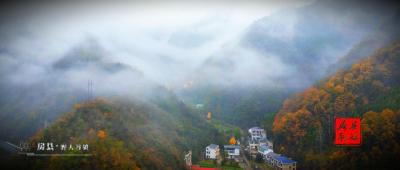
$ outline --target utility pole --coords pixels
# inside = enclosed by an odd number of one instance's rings
[[[88,99],[87,99],[88,101],[92,99],[93,97],[93,81],[90,79],[88,79],[88,84],[87,91]],[[86,61],[86,65],[89,66],[90,60],[89,61],[89,56],[87,56],[85,57]]]
[[[88,81],[87,88],[87,99],[88,101],[92,99],[93,97],[93,81],[89,79]]]

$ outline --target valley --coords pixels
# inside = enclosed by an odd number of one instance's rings
[[[105,4],[79,3],[68,5],[19,6],[12,10],[0,10],[0,45],[0,169],[127,169],[142,170],[216,169],[225,170],[314,169],[394,169],[393,164],[400,159],[400,7],[389,2],[332,0],[301,0],[292,2],[211,2],[213,8],[201,2],[135,2],[111,5]],[[335,124],[343,119],[355,119],[358,124],[352,124],[352,130],[359,128],[360,133],[352,136],[361,142],[352,145],[338,144],[337,140],[345,138],[338,133],[343,124]]]

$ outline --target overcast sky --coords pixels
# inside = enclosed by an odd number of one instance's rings
[[[18,17],[10,18],[6,22],[2,21],[2,33],[5,37],[0,44],[10,53],[2,55],[13,55],[11,59],[2,59],[12,63],[25,63],[24,67],[13,68],[14,80],[23,80],[29,82],[42,81],[36,77],[45,77],[46,71],[45,67],[52,64],[61,58],[73,48],[77,46],[89,37],[95,39],[107,52],[107,56],[112,61],[127,64],[143,72],[146,77],[163,85],[176,86],[176,83],[181,84],[185,81],[187,74],[191,73],[201,65],[205,59],[224,48],[230,46],[240,39],[242,34],[250,24],[259,19],[279,10],[303,6],[311,1],[282,1],[220,1],[216,2],[206,1],[135,1],[128,3],[102,4],[86,3],[82,4],[46,5],[38,5],[20,13]]]

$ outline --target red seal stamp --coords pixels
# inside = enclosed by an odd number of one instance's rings
[[[361,144],[361,122],[360,118],[336,118],[335,121],[335,144],[338,145],[351,145],[356,146]]]

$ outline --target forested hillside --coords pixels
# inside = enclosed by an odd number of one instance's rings
[[[227,163],[247,170],[260,165],[286,166],[284,162],[279,165],[272,162],[285,160],[272,160],[267,157],[273,144],[273,152],[282,155],[273,159],[288,157],[298,164],[289,161],[288,167],[299,169],[390,169],[392,164],[400,160],[400,9],[398,3],[376,0],[326,0],[205,2],[201,1],[146,1],[137,0],[126,2],[71,2],[50,4],[28,3],[0,6],[0,66],[0,169],[179,169],[185,169],[185,153],[192,151],[193,166],[211,162],[218,167],[223,167]],[[360,117],[362,124],[362,145],[354,147],[335,146],[335,120],[339,117]],[[56,144],[88,144],[89,150],[82,153],[91,155],[72,155],[81,151],[50,152],[51,148],[43,152],[37,149],[42,144],[50,142]],[[236,162],[218,159],[204,161],[211,152],[205,148],[211,144],[219,145],[221,157],[234,157]],[[240,145],[240,154],[224,151],[227,143]],[[253,134],[247,132],[250,127],[259,127],[263,129]],[[25,153],[24,146],[32,149]]]
[[[350,69],[339,72],[285,101],[276,116],[273,125],[274,138],[276,151],[293,157],[300,162],[297,167],[307,169],[319,169],[323,168],[334,169],[353,169],[357,168],[368,169],[382,169],[391,167],[391,163],[399,161],[400,147],[399,141],[400,133],[400,44],[396,43],[385,48],[379,49],[372,55],[352,65]],[[362,117],[362,145],[358,147],[342,147],[333,145],[334,137],[334,121],[335,117]]]
[[[373,1],[368,3],[364,1],[330,0],[319,0],[302,7],[283,9],[261,18],[253,22],[246,28],[236,44],[235,40],[224,47],[214,52],[187,78],[190,85],[187,89],[178,89],[176,93],[187,102],[193,104],[204,104],[206,111],[214,112],[214,117],[227,123],[238,124],[245,129],[261,123],[261,119],[265,117],[272,117],[279,109],[282,102],[290,95],[301,91],[312,85],[317,81],[334,73],[340,68],[345,68],[362,58],[371,54],[375,50],[398,39],[399,14],[396,7],[389,2],[383,2]],[[267,127],[272,126],[266,122]]]
[[[220,88],[207,86],[207,88],[195,88],[183,92],[187,103],[197,103],[205,105],[201,110],[203,114],[209,112],[213,112],[213,118],[219,121],[238,126],[245,129],[253,126],[262,124],[265,113],[273,113],[279,110],[280,105],[288,95],[290,93],[279,88],[274,90],[270,89],[256,88],[249,89],[237,88]]]
[[[53,169],[93,169],[182,169],[184,165],[183,160],[183,154],[189,150],[193,150],[195,162],[200,154],[201,148],[212,142],[223,142],[216,129],[208,125],[205,119],[199,117],[193,114],[193,111],[177,101],[171,98],[165,103],[153,104],[146,103],[135,100],[121,99],[114,99],[110,100],[100,98],[90,101],[76,104],[73,109],[62,117],[49,127],[38,132],[30,141],[35,144],[39,142],[68,143],[78,144],[85,143],[89,144],[89,153],[94,155],[91,157],[49,157],[33,159],[18,157],[11,161],[11,166],[13,161],[18,161],[21,159],[28,159],[25,163],[19,164],[20,168]],[[81,153],[77,151],[69,151],[66,153]]]

